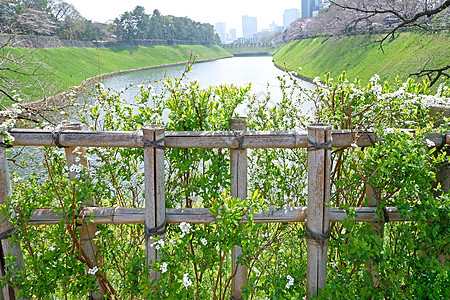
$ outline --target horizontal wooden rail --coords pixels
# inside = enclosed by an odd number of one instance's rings
[[[87,207],[79,213],[79,218],[91,219],[98,224],[143,224],[145,219],[145,208],[114,207]],[[298,222],[305,222],[307,211],[307,207],[288,207],[283,209],[272,208],[266,213],[261,213],[254,215],[254,219],[255,223],[275,223]],[[207,208],[193,208],[191,209],[166,209],[166,219],[167,223],[179,223],[184,222],[196,224],[205,224],[215,222],[215,216],[211,214]],[[63,216],[57,214],[52,208],[42,208],[36,210],[32,215],[30,222],[31,225],[45,225],[56,224],[62,220]],[[360,207],[355,209],[356,217],[350,220],[359,222],[374,221],[381,218],[376,214],[376,208],[372,207]],[[346,212],[337,208],[330,208],[330,222],[342,222],[348,216]],[[403,218],[395,207],[387,207],[386,211],[389,221],[409,221],[409,219]],[[381,217],[384,221],[384,216]]]
[[[207,131],[165,131],[165,147],[170,148],[307,148],[307,131],[291,130],[289,131],[247,131],[241,132],[225,131],[221,132]],[[67,147],[110,147],[143,148],[143,136],[141,131],[117,131],[113,132],[103,131],[89,131],[67,130],[61,131],[21,129],[10,129],[10,134],[15,138],[13,146],[56,146],[56,144]],[[332,147],[347,147],[356,141],[359,147],[371,146],[376,140],[375,134],[371,131],[364,132],[347,130],[332,130]],[[439,147],[450,143],[450,131],[444,135],[434,133],[426,136]]]

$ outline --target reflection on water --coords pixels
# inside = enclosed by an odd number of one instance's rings
[[[262,57],[237,57],[222,59],[214,61],[194,64],[191,71],[187,75],[187,79],[191,81],[195,80],[200,83],[201,88],[206,88],[212,85],[216,86],[222,84],[232,84],[236,86],[244,86],[251,83],[252,86],[251,93],[259,97],[266,97],[270,92],[272,104],[276,102],[283,96],[279,86],[280,84],[277,78],[286,73],[275,67],[270,56],[264,56]],[[151,82],[157,92],[161,91],[162,85],[154,82],[163,79],[165,75],[172,78],[181,76],[185,69],[183,65],[130,73],[109,78],[103,80],[104,87],[119,91],[123,90],[122,97],[127,100],[131,100],[140,92],[140,84],[145,84]],[[299,80],[301,86],[307,89],[313,89],[313,84],[308,82]],[[245,115],[245,109],[241,108],[239,112],[241,115]]]

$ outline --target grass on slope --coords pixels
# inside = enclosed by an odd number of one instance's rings
[[[267,53],[272,54],[274,49],[272,46],[260,46],[236,45],[232,44],[234,45],[225,45],[224,48],[232,54],[244,54],[263,53]]]
[[[279,67],[286,65],[289,70],[297,70],[301,67],[300,75],[312,78],[325,75],[329,71],[334,78],[346,71],[349,79],[358,77],[364,82],[368,81],[373,74],[379,74],[382,80],[394,81],[397,76],[402,80],[406,80],[410,74],[421,70],[427,62],[432,61],[426,66],[429,68],[446,66],[450,61],[450,33],[432,34],[404,33],[386,42],[383,47],[384,53],[380,49],[378,44],[372,42],[380,36],[352,36],[341,38],[317,38],[293,41],[280,49],[274,56],[274,61]]]
[[[40,82],[50,83],[51,87],[40,90],[37,88],[25,89],[25,93],[29,95],[33,95],[34,100],[45,95],[49,95],[68,90],[70,86],[78,85],[85,79],[97,75],[118,71],[142,68],[173,63],[185,62],[189,59],[191,52],[198,55],[197,61],[213,59],[231,56],[229,52],[218,46],[182,45],[176,46],[162,46],[125,48],[81,48],[69,47],[37,49],[30,55],[26,59],[31,62],[41,61],[45,64],[37,73],[42,75],[31,78],[23,77],[16,78],[24,83],[29,83],[34,85],[37,78]],[[16,55],[29,52],[29,49],[17,48],[5,48],[1,51],[7,51]]]

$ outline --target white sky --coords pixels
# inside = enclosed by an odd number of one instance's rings
[[[242,36],[242,16],[247,15],[257,18],[258,31],[269,27],[273,20],[277,25],[283,25],[283,14],[285,9],[295,8],[300,9],[301,4],[301,0],[280,0],[276,1],[272,0],[268,1],[259,0],[223,0],[219,1],[207,0],[172,0],[160,1],[138,0],[66,0],[75,6],[82,16],[90,20],[95,21],[104,22],[108,20],[112,20],[124,12],[133,10],[138,5],[145,7],[147,14],[151,14],[154,9],[158,9],[162,15],[173,15],[179,17],[189,17],[195,21],[207,23],[214,25],[218,22],[225,22],[227,31],[233,28],[237,30],[238,37]]]

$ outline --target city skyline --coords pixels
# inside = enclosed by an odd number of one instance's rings
[[[188,17],[195,21],[214,25],[221,22],[226,23],[227,30],[236,29],[236,37],[242,37],[242,16],[246,15],[256,17],[257,19],[257,30],[260,31],[269,27],[274,22],[277,24],[283,24],[283,14],[285,9],[296,8],[300,9],[301,4],[301,0],[280,0],[275,3],[264,3],[254,0],[244,1],[230,0],[226,2],[219,2],[203,0],[192,0],[188,2],[179,0],[155,3],[144,0],[129,0],[125,2],[119,1],[99,0],[95,1],[87,0],[68,0],[68,2],[74,5],[81,14],[84,17],[95,22],[106,22],[115,18],[126,11],[131,11],[138,5],[143,6],[147,14],[151,14],[154,9],[158,9],[162,15],[173,15],[179,17]]]

